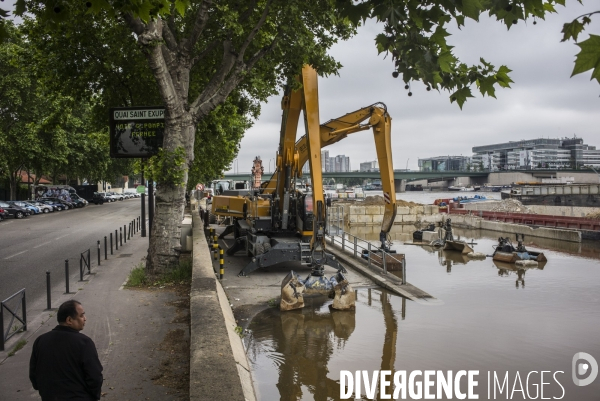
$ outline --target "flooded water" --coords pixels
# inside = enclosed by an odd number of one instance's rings
[[[445,371],[478,370],[476,393],[482,399],[531,399],[600,400],[600,377],[586,387],[575,386],[572,377],[572,359],[577,352],[586,352],[600,361],[600,247],[597,242],[578,244],[526,238],[526,247],[544,252],[549,262],[536,268],[518,269],[513,265],[494,263],[491,258],[475,262],[454,252],[438,251],[425,247],[403,245],[415,227],[394,226],[394,248],[407,256],[407,281],[442,301],[441,305],[429,306],[410,301],[377,288],[357,288],[356,312],[330,312],[328,298],[311,298],[304,310],[280,313],[275,307],[257,315],[248,326],[251,332],[246,341],[259,400],[340,400],[340,371],[368,370],[369,376],[376,370],[406,371],[427,370]],[[500,233],[455,229],[455,237],[475,242],[474,251],[490,255]],[[507,377],[507,385],[502,392],[493,386],[495,373],[501,382]],[[379,237],[377,232],[356,234],[374,240]],[[498,394],[488,395],[488,386]]]

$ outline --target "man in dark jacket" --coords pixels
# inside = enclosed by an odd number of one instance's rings
[[[100,399],[103,379],[101,365],[94,342],[88,337],[79,332],[84,328],[86,320],[84,309],[78,301],[72,300],[63,303],[59,308],[57,315],[58,325],[53,330],[38,337],[34,343],[30,363],[29,377],[34,389],[39,391],[43,401],[95,401]]]

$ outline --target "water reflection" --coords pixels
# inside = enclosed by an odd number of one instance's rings
[[[498,261],[493,260],[494,265],[498,268],[498,276],[503,277],[508,277],[514,274],[517,276],[515,283],[517,289],[521,288],[525,288],[525,275],[527,270],[543,270],[547,262],[540,262],[535,266],[517,266],[514,264]]]
[[[311,298],[312,304],[301,310],[282,312],[275,308],[266,310],[258,314],[250,323],[251,335],[247,342],[250,358],[255,367],[261,365],[260,356],[267,354],[275,364],[277,377],[274,386],[267,383],[273,379],[268,369],[254,369],[254,378],[258,388],[259,397],[264,400],[279,399],[288,401],[297,400],[338,400],[340,392],[337,368],[330,370],[330,362],[333,357],[348,354],[357,355],[354,351],[345,350],[356,328],[357,320],[364,322],[373,317],[373,311],[378,310],[383,314],[384,338],[379,352],[373,352],[374,342],[363,348],[354,366],[345,366],[341,369],[361,368],[360,363],[381,353],[380,369],[393,371],[396,360],[396,348],[398,333],[398,319],[392,306],[391,299],[395,297],[384,290],[365,288],[357,290],[356,312],[331,310],[331,301],[324,297]],[[400,320],[404,320],[406,315],[406,300],[401,298]],[[383,329],[379,324],[375,326],[371,324],[370,329],[380,333]],[[364,336],[358,337],[357,342],[364,341]]]

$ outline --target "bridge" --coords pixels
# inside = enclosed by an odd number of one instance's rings
[[[489,171],[478,172],[474,171],[411,171],[399,170],[394,172],[394,180],[402,180],[411,181],[429,179],[449,180],[457,177],[488,177]],[[365,172],[356,171],[352,172],[323,172],[323,178],[332,178],[337,179],[350,178],[373,179],[380,179],[380,172]],[[236,181],[251,180],[251,173],[241,174],[237,174],[225,174],[223,178]],[[272,173],[263,173],[263,181],[267,180],[271,177]]]

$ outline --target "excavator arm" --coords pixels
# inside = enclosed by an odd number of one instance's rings
[[[319,130],[320,145],[310,154],[309,149],[309,143],[308,134],[301,137],[295,144],[295,152],[298,158],[297,176],[301,176],[301,168],[311,157],[315,160],[317,151],[320,162],[320,150],[344,139],[349,135],[372,128],[380,170],[385,203],[385,210],[380,235],[382,247],[387,250],[387,236],[394,222],[397,211],[394,179],[392,162],[391,139],[391,118],[387,112],[385,104],[377,103],[349,113],[320,125]],[[264,192],[271,193],[275,188],[275,179],[279,172],[275,172],[271,180],[264,185]],[[311,166],[311,171],[314,188],[316,178]],[[318,170],[320,178],[321,167],[319,163]],[[322,186],[318,193],[322,193]],[[318,182],[322,183],[322,178]],[[317,192],[316,187],[313,192]]]

